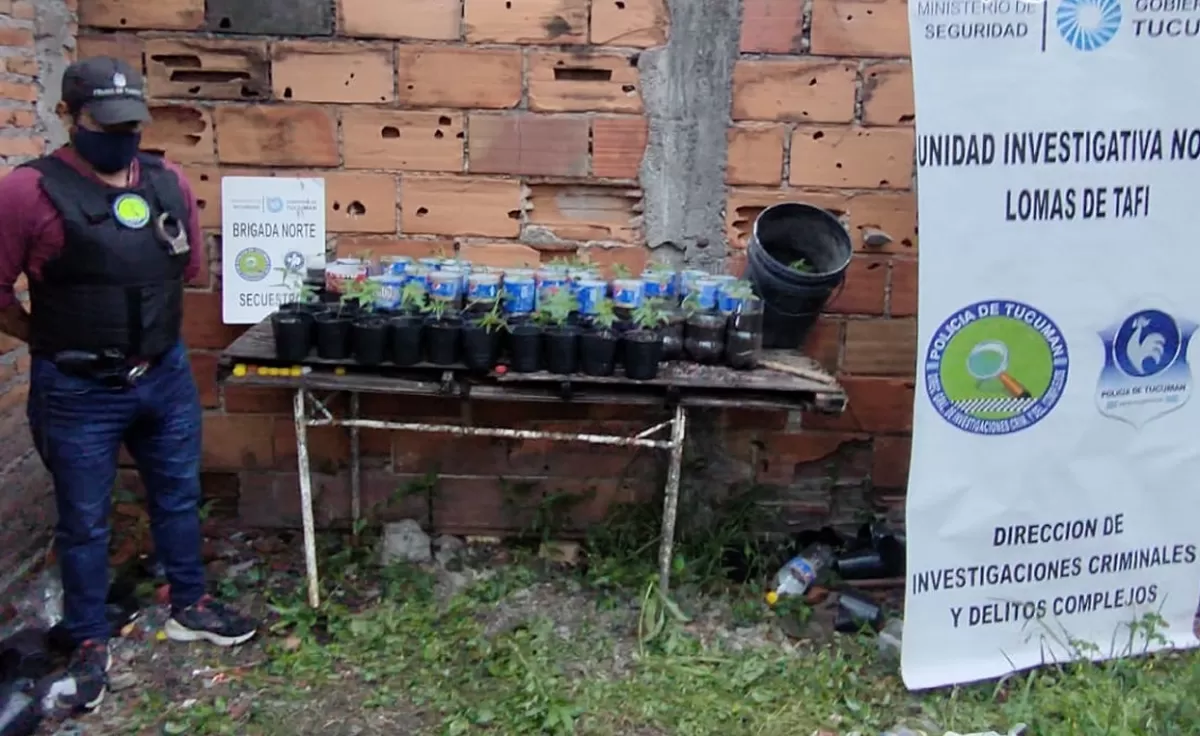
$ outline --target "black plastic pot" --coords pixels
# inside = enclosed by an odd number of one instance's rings
[[[387,319],[384,315],[370,314],[363,314],[353,323],[353,352],[355,359],[359,364],[373,366],[381,364],[387,355],[387,346],[388,328]]]
[[[760,304],[753,305],[729,316],[725,342],[725,354],[727,365],[738,370],[747,370],[756,367],[763,342],[763,314]]]
[[[425,328],[425,321],[420,317],[408,315],[391,317],[388,326],[389,360],[397,366],[409,366],[420,362],[422,358],[422,339]]]
[[[670,312],[667,317],[667,324],[662,328],[663,344],[663,351],[662,360],[678,360],[684,356],[684,343],[685,331],[684,316],[678,312]]]
[[[543,334],[543,341],[546,370],[556,374],[568,375],[577,372],[579,361],[579,328],[569,325],[547,327]]]
[[[592,376],[608,376],[613,374],[615,370],[617,349],[619,339],[614,331],[602,328],[583,333],[580,338],[580,365],[583,373]]]
[[[430,363],[440,366],[446,366],[458,363],[459,357],[459,343],[461,328],[461,322],[455,318],[443,318],[439,320],[435,319],[427,323],[425,330],[427,358]]]
[[[276,356],[279,360],[289,362],[301,362],[307,358],[313,344],[314,321],[311,315],[295,312],[285,312],[281,311],[272,315],[272,326],[274,335]]]
[[[347,360],[351,353],[353,319],[347,314],[330,311],[314,315],[317,354],[321,359],[330,360]]]
[[[688,317],[686,322],[684,346],[688,356],[695,362],[709,364],[719,362],[724,354],[724,336],[727,319],[724,315],[709,313],[697,313]]]
[[[656,378],[663,350],[663,339],[660,332],[648,330],[633,330],[625,334],[622,339],[624,346],[624,367],[626,377],[632,380],[650,380]]]
[[[462,342],[462,360],[468,369],[474,372],[485,373],[491,371],[497,362],[500,348],[502,333],[499,328],[493,327],[489,329],[475,323],[467,323],[461,328]]]
[[[523,373],[539,372],[542,368],[542,330],[538,325],[527,322],[510,327],[508,340],[510,356],[509,368],[514,372]]]

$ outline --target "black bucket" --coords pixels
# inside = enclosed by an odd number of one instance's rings
[[[746,276],[764,302],[763,348],[799,348],[830,297],[843,282],[853,252],[849,232],[834,215],[818,207],[800,203],[782,203],[766,208],[756,219],[749,243]],[[803,272],[789,266],[803,258],[811,270]]]

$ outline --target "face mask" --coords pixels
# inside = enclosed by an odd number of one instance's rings
[[[123,132],[106,132],[89,130],[84,128],[75,128],[72,137],[72,143],[79,156],[100,173],[111,174],[124,170],[130,165],[139,150],[141,135],[139,131]]]

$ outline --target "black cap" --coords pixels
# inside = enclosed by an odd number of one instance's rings
[[[147,121],[151,118],[146,102],[145,84],[142,75],[125,61],[109,57],[92,57],[71,64],[64,73],[62,84],[62,100],[74,115],[85,109],[101,125],[116,125]]]

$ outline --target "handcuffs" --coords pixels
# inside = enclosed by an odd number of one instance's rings
[[[161,212],[154,221],[154,229],[156,237],[167,247],[169,253],[174,256],[181,255],[190,252],[190,244],[186,228],[180,220],[168,212]],[[171,232],[172,228],[175,232]]]

